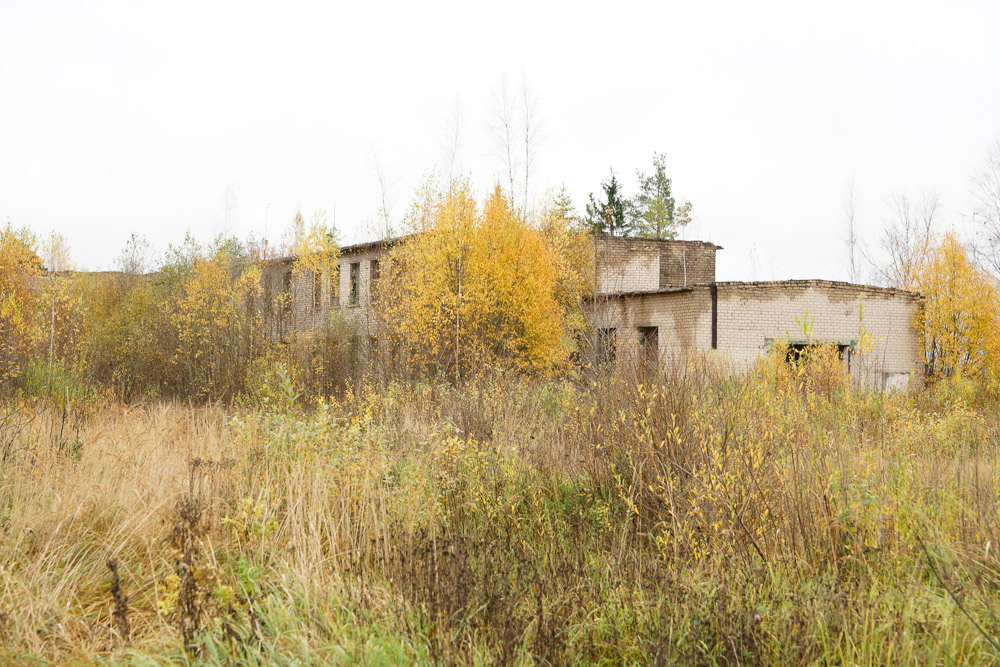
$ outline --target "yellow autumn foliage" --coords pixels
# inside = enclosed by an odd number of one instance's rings
[[[293,270],[299,274],[304,274],[308,272],[318,272],[325,273],[338,270],[339,247],[336,230],[327,224],[322,213],[318,214],[314,220],[307,224],[301,213],[297,213],[292,223],[292,232],[293,236],[292,253],[295,259]]]
[[[36,325],[38,301],[37,287],[43,274],[43,267],[37,252],[37,240],[28,229],[15,229],[8,225],[0,230],[0,386],[4,386],[16,379],[31,352],[38,332]]]
[[[405,350],[414,367],[460,376],[478,370],[500,366],[521,371],[546,372],[565,364],[572,347],[571,329],[578,291],[568,287],[563,272],[567,263],[552,239],[566,240],[528,223],[498,186],[480,208],[467,185],[462,184],[443,194],[428,185],[412,210],[409,222],[410,235],[390,251],[386,276],[380,288],[379,313],[396,347]]]
[[[172,318],[176,333],[176,347],[169,363],[179,370],[183,383],[206,396],[225,396],[229,387],[238,386],[246,368],[262,343],[262,322],[256,305],[261,299],[260,267],[255,263],[240,267],[223,247],[214,255],[195,262],[191,275],[184,285],[174,306]]]
[[[263,325],[261,271],[254,249],[233,239],[221,238],[206,248],[189,238],[182,246],[171,249],[159,272],[144,275],[128,272],[79,276],[77,288],[81,293],[78,310],[82,319],[75,361],[87,369],[88,376],[96,383],[110,385],[126,399],[162,394],[186,396],[202,399],[232,399],[243,387],[249,365],[269,350]]]
[[[948,233],[932,251],[927,262],[916,273],[915,288],[924,295],[925,301],[922,309],[921,336],[924,345],[926,368],[931,377],[958,373],[966,376],[996,375],[1000,365],[1000,293],[991,277],[975,265],[970,259],[967,252],[955,235]]]

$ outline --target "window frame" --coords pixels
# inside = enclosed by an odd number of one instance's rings
[[[340,286],[340,270],[339,264],[331,268],[329,279],[329,301],[331,306],[339,306]]]
[[[353,306],[359,305],[360,301],[360,261],[350,263],[350,283],[349,304]]]

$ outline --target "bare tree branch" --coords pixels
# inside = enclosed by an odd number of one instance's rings
[[[857,209],[857,202],[854,178],[849,184],[845,198],[844,206],[846,229],[846,236],[845,241],[847,250],[848,270],[850,282],[855,283],[859,281],[858,258]]]
[[[514,187],[515,181],[514,135],[515,131],[514,122],[514,101],[509,92],[506,74],[504,75],[493,93],[494,101],[494,109],[492,121],[492,128],[500,148],[501,156],[504,161],[506,170],[509,190],[509,196],[513,199],[515,195]]]
[[[918,272],[930,253],[934,239],[934,223],[939,207],[939,201],[936,195],[924,193],[919,205],[914,205],[906,194],[894,194],[887,203],[890,211],[888,217],[883,219],[883,232],[881,244],[885,257],[883,262],[872,262],[873,267],[881,282],[889,287],[912,288]]]
[[[462,108],[460,97],[456,95],[454,104],[446,126],[443,140],[445,159],[447,168],[449,188],[454,184],[456,167],[458,167],[458,156],[461,146]]]
[[[996,140],[989,150],[986,163],[981,172],[973,178],[973,190],[977,200],[977,207],[973,215],[973,220],[981,225],[981,232],[985,238],[985,247],[977,249],[977,255],[981,262],[1000,280],[1000,140]]]
[[[536,155],[536,147],[539,138],[538,134],[540,127],[537,108],[537,98],[532,91],[526,78],[522,78],[523,125],[524,159],[524,212],[526,216],[531,206],[530,191],[530,178]]]
[[[373,154],[375,174],[378,181],[380,194],[379,223],[379,227],[376,231],[377,235],[383,238],[390,238],[393,234],[393,230],[391,222],[391,205],[389,191],[392,185],[388,178],[386,170],[377,152],[373,150]]]

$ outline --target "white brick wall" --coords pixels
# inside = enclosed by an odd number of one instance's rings
[[[858,345],[852,355],[851,372],[864,383],[872,385],[899,384],[912,375],[918,384],[922,370],[922,354],[915,322],[920,301],[917,295],[907,292],[824,281],[784,281],[763,283],[717,283],[717,353],[741,368],[746,368],[769,349],[770,341],[777,339]],[[638,342],[638,327],[658,327],[659,353],[666,356],[711,351],[711,286],[701,285],[680,291],[652,293],[597,300],[590,309],[595,328],[618,328],[619,347],[626,349]],[[872,346],[865,353],[860,347],[866,331]]]
[[[602,294],[630,291],[645,291],[654,290],[659,287],[660,251],[649,244],[630,247],[616,244],[598,247],[597,270],[597,292]]]
[[[901,291],[822,281],[787,281],[766,283],[718,283],[718,348],[738,365],[749,365],[768,349],[768,339],[785,339],[860,345],[866,334],[871,346],[867,352],[852,355],[852,372],[861,375],[867,383],[880,383],[891,376],[913,372],[918,375],[922,368],[922,354],[915,322],[920,301],[916,294]]]
[[[595,260],[597,272],[596,293],[601,294],[656,290],[664,287],[712,283],[715,279],[715,253],[719,246],[701,241],[684,241],[664,239],[630,238],[598,236],[594,238]]]

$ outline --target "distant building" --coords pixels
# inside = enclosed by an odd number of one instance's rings
[[[922,297],[915,292],[824,280],[797,280],[754,282],[716,282],[716,245],[709,242],[594,236],[595,289],[586,306],[598,356],[608,360],[636,353],[655,360],[691,353],[718,354],[738,367],[748,367],[768,351],[775,340],[787,341],[793,352],[821,343],[836,345],[849,373],[867,386],[907,389],[922,382],[922,350],[915,324]],[[373,283],[379,279],[380,264],[390,244],[380,241],[342,247],[337,276],[293,274],[291,257],[273,261],[264,272],[265,291],[281,290],[292,295],[285,310],[268,318],[275,333],[283,337],[290,331],[312,329],[327,324],[332,309],[337,309],[348,322],[368,327],[367,336],[373,335],[370,304]]]
[[[307,331],[326,326],[335,311],[345,322],[371,329],[371,295],[379,277],[381,263],[391,244],[385,241],[377,241],[341,247],[337,275],[331,276],[327,273],[302,273],[293,271],[294,257],[285,257],[267,262],[262,273],[265,302],[271,308],[277,294],[288,295],[280,312],[270,312],[265,314],[272,334],[282,340],[293,331]]]

